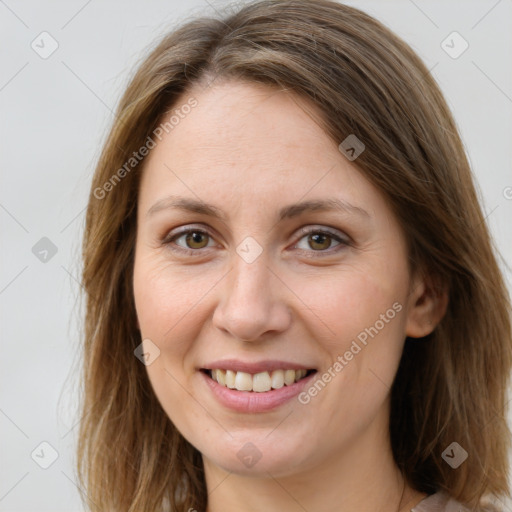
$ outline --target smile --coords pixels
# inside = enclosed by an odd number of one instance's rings
[[[222,386],[231,389],[239,391],[256,392],[261,393],[279,389],[285,386],[290,386],[313,373],[316,370],[310,370],[300,369],[296,370],[292,369],[277,369],[270,372],[264,371],[253,374],[247,372],[218,369],[204,370],[204,372],[213,380]]]

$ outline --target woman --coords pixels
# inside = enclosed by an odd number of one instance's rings
[[[140,66],[126,91],[93,178],[84,241],[84,286],[88,296],[84,354],[85,394],[79,444],[78,470],[90,510],[129,511],[308,510],[379,511],[488,510],[510,493],[507,485],[509,432],[505,418],[506,391],[511,365],[510,304],[473,184],[469,165],[451,114],[436,83],[411,48],[372,17],[356,9],[325,0],[266,0],[250,4],[222,19],[195,19],[166,36]]]

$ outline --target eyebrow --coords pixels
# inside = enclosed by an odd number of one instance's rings
[[[279,221],[296,217],[306,212],[317,211],[335,211],[343,213],[353,213],[364,217],[371,218],[368,212],[362,208],[351,204],[339,198],[330,198],[319,200],[311,200],[288,205],[280,209],[278,215]],[[215,206],[200,200],[176,196],[168,196],[154,204],[148,211],[146,215],[149,216],[166,209],[178,209],[210,216],[226,223],[227,218],[223,211]]]

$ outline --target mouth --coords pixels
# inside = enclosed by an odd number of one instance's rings
[[[221,386],[233,390],[254,393],[264,393],[290,386],[314,374],[318,370],[312,369],[277,369],[270,371],[264,371],[253,373],[215,368],[209,369],[205,368],[201,368],[201,372]]]

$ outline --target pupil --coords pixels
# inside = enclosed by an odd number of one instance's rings
[[[198,243],[196,244],[201,244],[201,239],[203,236],[203,234],[198,232],[193,232],[189,234],[187,238],[187,241],[193,243],[191,244]]]
[[[322,238],[324,241],[324,243],[322,247],[319,248],[326,248],[325,246],[325,242],[328,238],[328,236],[327,235],[319,234],[314,234],[313,236],[312,234],[313,243],[322,245]],[[328,242],[327,247],[330,245]],[[318,238],[320,238],[320,241],[318,241]]]

